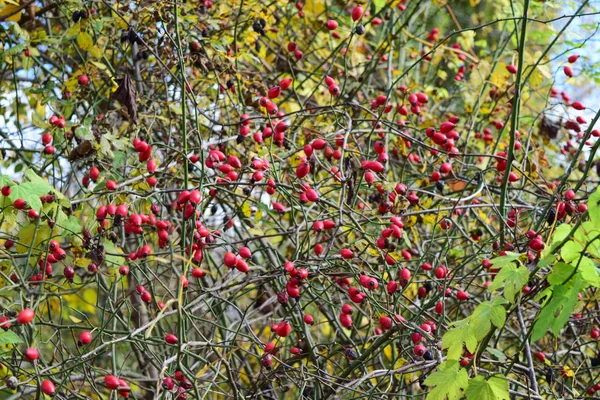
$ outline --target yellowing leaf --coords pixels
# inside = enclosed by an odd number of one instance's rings
[[[458,43],[461,44],[463,50],[465,51],[469,51],[473,46],[476,33],[473,29],[468,31],[463,31],[460,36],[457,40]]]
[[[103,54],[103,50],[99,47],[94,45],[88,51],[91,56],[97,59],[98,59],[102,58]]]
[[[508,73],[506,69],[507,65],[503,62],[499,62],[496,67],[490,78],[490,82],[494,85],[498,87],[502,88],[506,85],[507,81]]]
[[[85,32],[80,32],[77,37],[77,42],[79,46],[82,50],[88,51],[93,45],[93,40],[91,36]]]
[[[82,322],[83,320],[80,319],[74,316],[70,315],[69,317],[73,323],[78,324]]]
[[[79,22],[74,24],[65,32],[65,37],[67,38],[71,38],[77,36],[80,32],[80,24]]]
[[[22,15],[21,11],[16,12],[20,7],[21,6],[11,4],[7,4],[0,12],[0,17],[5,17],[3,16],[11,15],[11,16],[6,19],[6,21],[17,22],[21,21],[20,20]]]
[[[322,0],[307,0],[304,4],[303,10],[306,16],[316,16],[321,14],[324,12],[325,8]]]

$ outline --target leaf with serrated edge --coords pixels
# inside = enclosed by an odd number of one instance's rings
[[[438,371],[431,374],[425,381],[425,385],[435,387],[428,394],[426,398],[428,400],[441,400],[445,399],[452,400],[459,400],[463,395],[463,391],[468,385],[469,380],[467,370],[459,367],[459,362],[454,360],[449,360],[439,365]]]

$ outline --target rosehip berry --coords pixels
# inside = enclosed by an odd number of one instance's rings
[[[22,324],[28,324],[32,322],[35,316],[35,314],[33,310],[29,308],[22,310],[18,315],[16,321],[17,319],[17,323]]]
[[[41,389],[43,393],[49,396],[54,396],[55,392],[56,392],[54,383],[52,381],[48,380],[44,380],[41,384]]]

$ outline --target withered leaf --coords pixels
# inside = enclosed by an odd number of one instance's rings
[[[100,245],[96,248],[92,249],[87,255],[87,257],[91,259],[93,263],[94,263],[99,266],[103,263],[105,258],[105,254],[104,247]]]
[[[118,89],[113,93],[112,98],[118,101],[123,106],[127,109],[130,121],[136,123],[137,117],[136,92],[135,87],[129,74],[125,74],[124,78],[117,80],[118,85]]]
[[[87,140],[83,140],[83,141],[71,151],[68,157],[70,161],[75,161],[86,157],[92,154],[95,150],[91,141]]]
[[[541,135],[549,138],[550,139],[556,139],[558,136],[561,127],[561,123],[553,121],[548,118],[543,114],[539,124],[539,130]]]

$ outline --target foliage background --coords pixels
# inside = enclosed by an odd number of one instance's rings
[[[0,305],[14,326],[2,334],[2,398],[37,397],[43,379],[51,379],[64,398],[117,398],[102,382],[108,373],[125,379],[132,398],[175,398],[175,392],[162,389],[160,382],[180,369],[193,384],[187,398],[298,398],[411,396],[433,398],[578,398],[593,394],[598,381],[597,344],[589,334],[598,323],[597,290],[598,284],[598,166],[594,124],[598,117],[597,5],[593,2],[513,1],[374,1],[361,4],[368,11],[357,24],[349,16],[356,3],[315,0],[297,4],[280,1],[208,2],[0,1],[2,50],[0,57],[1,185],[11,185],[12,195],[1,197],[0,253],[2,281]],[[161,207],[156,219],[171,222],[168,243],[160,247],[156,224],[144,224],[142,234],[126,234],[123,225],[111,217],[102,229],[95,212],[108,204],[127,204],[130,214],[150,215],[153,203]],[[281,121],[259,106],[259,99],[286,77],[294,81],[275,101],[287,126],[283,146],[268,138],[258,144],[253,134]],[[458,117],[455,156],[428,138],[426,128],[437,128],[452,116]],[[290,279],[284,267],[286,260],[311,273],[300,286],[301,296],[284,306],[277,301]],[[240,159],[239,177],[228,183],[223,172],[205,165],[215,148]],[[373,146],[381,139],[390,160],[369,186],[360,162],[378,158]],[[246,246],[252,250],[248,275],[223,266],[224,253]],[[126,74],[134,81],[137,122],[124,104],[111,99]],[[39,260],[48,259],[50,239],[59,240],[67,255],[37,282]],[[182,190],[196,188],[204,195],[191,219],[174,205]],[[304,145],[324,138],[332,151],[317,152],[309,161],[312,172],[300,180],[295,171],[308,157]],[[393,216],[402,216],[402,235],[382,249],[376,244]],[[149,142],[157,169],[152,174],[133,147],[134,137]],[[398,106],[408,106],[408,93],[424,92],[430,100],[416,113],[400,114]],[[385,286],[404,268],[412,271],[409,284],[390,295]],[[576,191],[573,213],[553,220],[568,188]],[[33,326],[18,326],[14,313],[28,307],[37,310]],[[264,180],[252,182],[254,158],[270,161]],[[546,248],[539,255],[528,248],[530,228],[541,235]],[[319,202],[301,203],[302,183],[308,183],[319,192]],[[11,205],[21,197],[42,215],[34,220]],[[353,304],[353,326],[343,328],[338,316],[344,303]],[[413,333],[420,333],[432,359],[414,355]],[[518,179],[510,184],[496,165],[513,156],[512,169]],[[271,325],[285,320],[292,324],[292,333],[284,339],[272,332]],[[270,369],[265,367],[265,345],[272,341],[279,349]],[[351,302],[346,285],[358,287],[367,297],[360,305]],[[47,155],[40,140],[44,132],[51,132],[56,152]],[[240,139],[241,114],[250,114],[251,135]],[[341,96],[331,96],[324,81],[329,74],[341,87]],[[449,274],[442,280],[420,265],[447,266]],[[562,70],[571,54],[580,54],[571,79]],[[39,361],[25,362],[22,352],[30,346],[40,349]],[[556,135],[540,127],[541,120],[563,121]],[[152,255],[130,261],[128,255],[147,243]],[[317,234],[314,221],[334,220],[335,229]],[[360,287],[361,273],[377,279],[376,291]],[[434,183],[432,174],[449,161],[453,171]],[[90,330],[95,338],[88,346],[76,345],[80,332]],[[83,182],[93,166],[100,169],[100,179],[86,186]],[[192,242],[204,248],[199,263],[186,248]],[[579,116],[587,119],[578,132],[564,123]],[[66,128],[57,128],[48,122],[51,115],[64,116]],[[304,54],[299,61],[286,48],[292,40]],[[338,21],[337,37],[323,27],[329,18]],[[145,304],[135,289],[142,284],[153,298]],[[370,105],[381,94],[392,111]],[[403,318],[382,330],[380,317]],[[73,283],[63,277],[67,265],[77,270]],[[178,345],[165,345],[164,336],[176,333]],[[212,233],[198,240],[198,221]],[[89,16],[74,23],[73,12],[86,10]],[[265,23],[263,36],[252,27],[261,17]],[[354,251],[350,261],[339,256],[341,248]],[[580,100],[587,108],[579,112],[568,104]],[[54,202],[41,204],[40,195],[55,195]],[[437,325],[430,334],[422,329],[427,320]],[[122,39],[130,29],[137,33],[139,40]],[[314,316],[314,326],[303,323],[305,313]],[[470,293],[467,301],[456,300],[460,290]],[[200,280],[192,275],[194,267],[206,272]],[[12,375],[20,382],[14,391],[8,386]],[[118,182],[116,191],[105,188],[109,179]],[[89,85],[78,84],[79,75],[89,76]],[[277,189],[269,195],[267,179],[272,179]],[[507,73],[506,65],[517,65],[518,74]],[[92,245],[83,238],[85,229],[93,235]],[[436,40],[427,39],[435,27],[440,30]],[[97,274],[86,268],[99,259]],[[365,26],[365,35],[355,34],[358,23]],[[123,264],[130,269],[124,277],[117,272]],[[325,248],[321,255],[314,254],[317,243]],[[398,182],[407,186],[409,191],[395,190]],[[523,147],[508,151],[517,140]],[[439,226],[452,219],[450,230]],[[346,147],[335,144],[341,134]],[[572,100],[560,98],[564,89]]]

